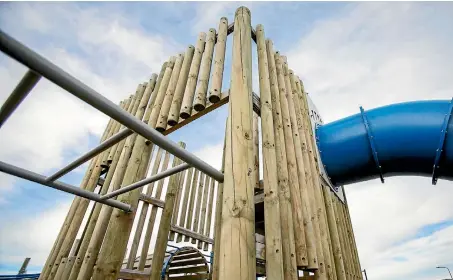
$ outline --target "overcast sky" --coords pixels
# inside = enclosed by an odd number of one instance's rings
[[[275,48],[288,56],[289,66],[304,80],[306,88],[320,111],[325,123],[357,113],[360,105],[367,109],[402,101],[436,99],[450,99],[453,94],[453,3],[262,3],[245,3],[252,11],[252,25],[263,23],[267,37],[273,39]],[[220,17],[227,16],[230,22],[239,3],[1,3],[0,8],[0,28],[72,74],[116,103],[135,92],[137,84],[148,80],[152,73],[158,73],[163,62],[171,56],[184,51],[187,45],[195,43],[198,32],[217,28]],[[433,187],[430,178],[414,177],[392,177],[383,184],[378,180],[346,186],[362,268],[366,268],[370,279],[411,280],[443,279],[449,277],[446,271],[434,268],[438,265],[453,267],[453,189],[451,182],[441,181]],[[0,131],[0,160],[4,161],[47,175],[96,145],[108,118],[43,79]],[[16,273],[25,257],[32,257],[29,272],[40,271],[69,207],[72,196],[5,175],[0,175],[0,274]],[[187,148],[216,167],[220,167],[226,111],[224,107],[171,135],[171,140],[187,142]],[[0,53],[0,104],[4,101],[25,72],[26,68]],[[85,168],[79,168],[61,180],[78,186]],[[227,50],[224,90],[228,88],[230,54]],[[256,56],[254,47],[254,90],[258,91]]]

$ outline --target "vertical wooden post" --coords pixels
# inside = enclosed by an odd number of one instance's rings
[[[213,179],[211,179],[210,189],[209,194],[208,207],[207,220],[204,235],[208,237],[210,236],[210,234],[213,206],[213,200],[215,188],[215,183],[217,182]],[[206,251],[208,250],[209,244],[210,243],[204,242],[204,247],[202,248]]]
[[[180,176],[181,186],[178,190],[177,194],[175,200],[176,198],[174,209],[174,211],[172,215],[172,219],[171,224],[176,225],[178,224],[179,216],[179,211],[181,204],[181,202],[183,187],[184,182],[187,169],[177,174]],[[175,232],[171,231],[170,230],[169,236],[169,240],[172,241],[175,239]]]
[[[194,213],[194,219],[192,227],[192,231],[196,232],[198,231],[200,214],[201,210],[202,200],[203,190],[205,187],[205,180],[207,177],[204,173],[200,173],[200,180],[198,185],[197,196]],[[196,241],[193,237],[191,240],[192,244],[196,244]]]
[[[262,25],[256,25],[256,32],[258,55],[261,119],[263,161],[263,167],[264,203],[265,238],[266,252],[266,275],[269,279],[284,280],[283,266],[281,230],[280,215],[280,206],[278,194],[278,185],[274,128],[272,116],[272,108],[273,106],[271,97],[268,64],[266,49],[264,29]]]
[[[287,159],[289,178],[290,191],[292,202],[293,219],[296,254],[296,262],[298,267],[304,267],[308,265],[305,237],[303,207],[307,207],[301,202],[300,185],[299,180],[297,163],[296,158],[296,154],[293,137],[293,133],[290,118],[286,96],[287,95],[287,91],[283,74],[282,59],[280,55],[276,52],[275,56],[275,60],[277,76],[277,80],[279,89],[279,94],[284,133],[285,137],[285,144]]]
[[[214,67],[212,77],[210,94],[209,95],[209,101],[214,104],[220,100],[222,85],[223,76],[226,44],[227,37],[228,21],[226,17],[222,17],[219,24],[216,45],[215,43],[215,48]]]
[[[198,37],[193,58],[192,63],[190,67],[189,75],[183,98],[181,110],[179,114],[181,118],[186,119],[191,116],[192,109],[194,96],[198,78],[203,52],[205,47],[206,33],[200,32]]]
[[[167,245],[168,239],[168,234],[170,229],[172,216],[173,211],[175,203],[176,195],[181,184],[179,178],[180,178],[179,174],[175,174],[170,177],[167,192],[165,198],[165,202],[160,222],[159,227],[158,233],[152,259],[150,280],[161,280],[160,275]],[[174,156],[174,166],[177,166],[182,161],[178,158]],[[185,149],[185,145],[183,142],[179,142],[179,145]]]
[[[196,92],[195,102],[193,108],[197,111],[201,111],[205,109],[206,105],[206,97],[208,88],[209,80],[211,69],[214,48],[216,33],[215,29],[211,28],[208,33],[206,41],[205,49],[203,55],[200,71],[198,85]]]
[[[171,107],[175,92],[184,59],[184,53],[180,53],[177,57],[174,66],[165,95],[165,97],[160,111],[158,120],[156,126],[156,130],[162,132],[166,130],[167,126],[168,115]]]
[[[335,264],[336,274],[338,280],[346,280],[346,276],[343,261],[343,254],[342,256],[340,241],[338,229],[335,219],[335,212],[334,207],[331,200],[336,198],[332,194],[328,187],[323,187],[325,205],[327,212],[327,219],[329,227],[329,230],[332,242],[332,248]]]
[[[167,124],[173,126],[177,124],[179,120],[179,114],[183,98],[184,91],[186,87],[190,68],[191,66],[194,54],[194,46],[189,45],[184,55],[184,60],[179,76],[175,92],[170,109]]]
[[[181,211],[181,216],[178,225],[183,228],[186,220],[188,205],[190,203],[188,203],[192,188],[192,182],[193,178],[194,168],[190,168],[188,171],[185,188],[184,190],[184,194],[181,199],[184,202]],[[183,234],[179,233],[178,233],[176,238],[176,242],[178,243],[182,241]]]
[[[189,200],[189,204],[187,218],[185,224],[185,228],[188,229],[192,229],[193,222],[194,206],[195,200],[195,196],[197,192],[198,181],[200,176],[200,180],[202,180],[199,170],[195,169],[195,170],[192,183],[191,192]],[[190,237],[185,235],[184,239],[185,243],[190,241]]]
[[[220,280],[250,280],[256,278],[256,264],[254,210],[254,178],[250,177],[253,166],[252,111],[252,80],[251,31],[251,18],[250,11],[245,7],[239,7],[235,13],[231,80],[229,106],[228,129],[229,133],[226,137],[224,193],[222,212],[221,236],[219,277]]]
[[[202,205],[200,213],[200,221],[198,231],[198,233],[203,234],[205,224],[207,207],[208,199],[208,194],[210,182],[211,178],[206,175],[205,184],[204,182],[203,196]],[[197,240],[197,247],[198,249],[202,249],[202,242],[201,240]]]
[[[293,217],[291,196],[288,181],[288,170],[285,143],[282,121],[281,107],[280,102],[278,85],[273,46],[273,42],[267,39],[266,44],[269,69],[271,97],[272,101],[272,111],[274,127],[276,157],[278,181],[278,191],[280,206],[281,229],[284,272],[284,280],[297,280],[298,276],[296,258]]]

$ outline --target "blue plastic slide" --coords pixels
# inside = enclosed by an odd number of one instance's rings
[[[390,105],[366,111],[360,108],[361,112],[355,115],[318,127],[316,134],[320,155],[326,171],[334,185],[341,185],[378,178],[383,181],[386,176],[406,175],[431,176],[434,185],[438,178],[453,180],[453,118],[451,117],[453,105],[453,100],[437,100],[435,101],[425,101],[409,102]]]

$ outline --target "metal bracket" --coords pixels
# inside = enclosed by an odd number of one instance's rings
[[[439,169],[440,165],[439,165],[441,158],[443,150],[444,143],[445,141],[449,122],[452,114],[453,108],[453,98],[451,99],[449,108],[446,114],[445,115],[440,134],[440,137],[439,144],[436,150],[436,154],[433,167],[432,180],[432,185],[436,185],[438,179],[438,175],[436,171]]]
[[[374,144],[374,137],[370,128],[369,123],[367,119],[365,111],[362,106],[360,106],[360,110],[362,118],[367,134],[371,149],[374,160],[380,176],[381,182],[384,183],[384,179],[381,166],[378,159],[378,153]]]

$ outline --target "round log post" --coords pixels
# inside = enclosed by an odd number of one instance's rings
[[[273,44],[271,40],[266,40],[266,42],[271,90],[273,120],[274,126],[276,156],[278,183],[279,190],[278,191],[280,206],[281,231],[282,241],[284,273],[285,280],[297,280],[298,276],[295,246],[293,217],[291,196],[288,181],[288,170],[284,134],[283,130],[281,108],[274,53]]]
[[[256,279],[256,261],[254,194],[254,178],[250,177],[254,162],[253,153],[252,122],[252,80],[251,29],[251,18],[250,11],[245,7],[241,7],[236,10],[234,24],[232,66],[229,106],[228,129],[229,133],[226,137],[225,162],[224,196],[222,209],[221,240],[219,258],[219,280],[245,280]]]
[[[170,110],[168,117],[168,122],[167,120],[168,125],[172,126],[176,125],[179,121],[179,113],[181,108],[183,97],[184,91],[186,87],[190,68],[192,63],[195,48],[191,45],[189,45],[184,55],[184,61],[180,72],[179,77]]]
[[[212,62],[213,57],[214,47],[216,36],[216,29],[211,28],[208,33],[205,47],[202,60],[201,65],[198,83],[198,86],[196,90],[196,94],[193,108],[198,112],[204,110],[206,107],[206,100],[208,88]]]
[[[275,59],[278,85],[279,89],[279,94],[284,132],[285,138],[285,145],[287,157],[290,191],[292,201],[292,205],[296,254],[296,262],[298,267],[306,267],[308,263],[305,239],[303,206],[301,199],[300,190],[299,186],[300,186],[298,174],[296,155],[294,144],[293,135],[287,101],[286,97],[287,93],[286,86],[283,74],[282,59],[280,55],[276,52]]]
[[[162,132],[166,130],[168,116],[170,109],[174,96],[180,73],[183,64],[184,58],[184,54],[180,53],[177,57],[174,66],[165,95],[164,99],[156,126],[156,130]]]
[[[274,129],[272,114],[272,101],[271,97],[268,64],[266,49],[264,29],[263,25],[256,25],[256,32],[258,56],[259,78],[261,121],[263,160],[263,176],[264,198],[264,210],[266,257],[266,278],[278,280],[278,279],[284,280],[283,268],[282,245],[280,215],[280,206],[278,194],[278,184]]]
[[[193,102],[195,91],[197,84],[200,67],[201,62],[205,46],[206,34],[207,33],[201,32],[198,37],[193,58],[192,63],[190,67],[189,75],[187,83],[183,97],[182,105],[179,114],[181,118],[186,119],[190,117],[191,115]]]
[[[214,67],[212,76],[211,87],[208,99],[211,103],[215,103],[219,101],[221,96],[222,83],[223,79],[224,65],[226,45],[228,24],[228,20],[226,17],[222,17],[219,24],[217,38],[215,46]]]

